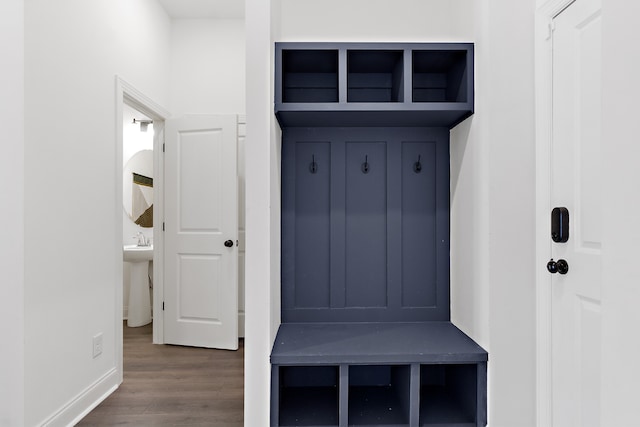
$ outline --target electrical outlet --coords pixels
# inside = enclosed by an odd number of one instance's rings
[[[103,335],[104,334],[100,333],[93,337],[93,358],[95,358],[102,354],[103,348]]]

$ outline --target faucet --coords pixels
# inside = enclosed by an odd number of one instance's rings
[[[137,235],[133,237],[137,237],[138,242],[137,243],[138,246],[149,246],[149,241],[146,237],[142,232],[137,232]]]

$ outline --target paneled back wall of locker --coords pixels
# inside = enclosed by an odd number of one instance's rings
[[[288,128],[283,131],[282,166],[282,241],[283,322],[334,322],[355,321],[375,322],[449,320],[449,131],[445,128],[418,128],[396,127],[374,128]]]

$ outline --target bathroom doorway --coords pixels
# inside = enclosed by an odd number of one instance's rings
[[[139,246],[146,251],[151,251],[152,269],[146,269],[147,276],[153,279],[151,311],[159,314],[162,310],[162,292],[163,288],[162,261],[163,238],[162,234],[163,178],[163,166],[160,154],[163,148],[164,124],[169,115],[167,111],[120,77],[116,77],[116,186],[115,214],[121,231],[116,238],[116,261],[123,276],[123,283],[117,287],[114,320],[116,324],[116,365],[122,381],[123,339],[123,317],[131,317],[130,287],[131,280],[125,284],[124,245]],[[153,322],[153,343],[163,344],[163,327],[162,316],[156,316]],[[132,190],[127,192],[127,199],[131,198],[131,203],[124,203],[125,169],[127,173],[127,186]],[[133,298],[144,300],[142,292]],[[137,319],[137,324],[144,324],[144,320]],[[131,167],[127,169],[127,164],[132,159]],[[133,172],[137,175],[134,183]],[[126,268],[132,270],[133,264]],[[137,253],[133,256],[144,256]],[[136,138],[129,138],[137,134]],[[133,206],[135,200],[137,206]],[[130,169],[135,168],[137,172]]]
[[[150,324],[152,320],[151,296],[150,291],[153,287],[153,247],[154,235],[153,230],[154,208],[154,135],[153,120],[145,114],[137,110],[125,102],[123,106],[123,159],[123,197],[122,201],[123,211],[123,233],[122,238],[124,263],[123,268],[123,316],[127,327],[140,327]]]

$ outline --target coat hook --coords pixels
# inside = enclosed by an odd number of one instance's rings
[[[317,164],[315,160],[315,155],[312,155],[312,161],[309,166],[309,169],[312,174],[315,174],[317,171]]]
[[[415,173],[420,173],[422,169],[421,159],[421,155],[418,156],[418,161],[414,163],[413,168]]]
[[[365,162],[363,163],[361,168],[363,173],[367,174],[368,173],[370,169],[368,161],[368,155],[365,155]]]

